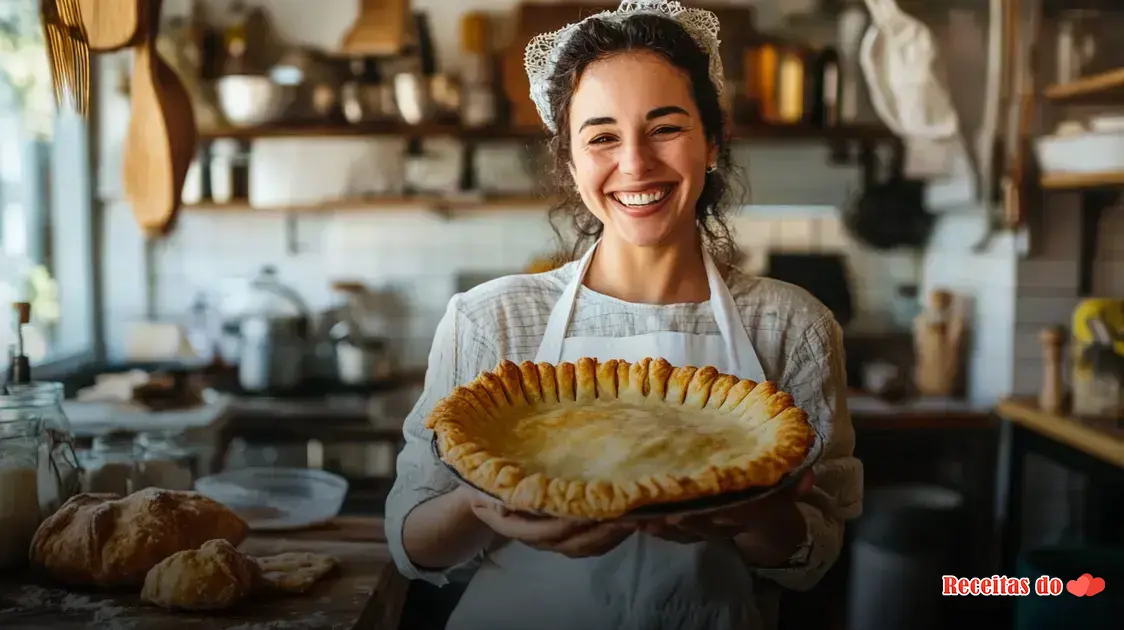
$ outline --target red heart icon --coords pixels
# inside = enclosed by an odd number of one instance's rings
[[[1105,589],[1105,581],[1102,577],[1092,578],[1086,591],[1086,596],[1093,596],[1101,592]]]
[[[1068,582],[1066,587],[1068,592],[1078,597],[1082,597],[1085,596],[1089,588],[1090,583],[1092,580],[1092,576],[1088,574],[1084,574],[1075,580],[1071,580]]]

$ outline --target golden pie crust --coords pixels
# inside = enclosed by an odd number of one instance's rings
[[[794,405],[793,398],[768,381],[760,383],[720,373],[713,367],[674,367],[665,360],[648,358],[635,362],[583,358],[574,363],[501,362],[494,371],[481,373],[472,383],[458,387],[434,407],[425,424],[434,431],[441,458],[470,483],[504,501],[510,507],[561,516],[603,520],[619,517],[640,507],[706,497],[775,484],[804,462],[816,435],[804,411]]]

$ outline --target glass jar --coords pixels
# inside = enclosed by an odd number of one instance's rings
[[[83,491],[89,493],[109,493],[126,496],[140,489],[139,466],[139,450],[135,444],[135,433],[127,431],[116,431],[94,438],[91,449],[79,452],[79,460],[85,471]]]
[[[181,441],[179,435],[174,433],[146,432],[137,436],[137,446],[140,453],[140,459],[138,463],[139,489],[146,487],[156,487],[170,490],[183,491],[192,490],[198,473],[196,457]]]
[[[41,515],[44,519],[56,511],[69,499],[82,491],[82,470],[73,445],[73,435],[70,423],[63,408],[64,390],[62,383],[52,382],[33,382],[21,384],[7,384],[6,404],[24,408],[37,414],[41,420],[40,430],[44,433],[40,442],[39,475],[39,498]]]
[[[26,410],[0,407],[0,571],[22,567],[27,561],[30,543],[41,521],[38,496],[39,470],[40,421]]]

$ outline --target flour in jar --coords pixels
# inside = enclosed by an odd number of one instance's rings
[[[38,470],[30,465],[26,467],[12,466],[14,467],[0,467],[0,570],[20,567],[27,563],[30,545],[39,523]]]

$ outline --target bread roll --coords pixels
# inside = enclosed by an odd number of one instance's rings
[[[339,566],[339,560],[329,555],[306,552],[288,552],[272,556],[254,558],[262,573],[262,579],[264,587],[277,591],[299,594],[306,592],[312,585]]]
[[[154,566],[177,552],[199,548],[209,540],[222,539],[237,547],[247,536],[248,526],[239,516],[221,504],[198,493],[149,488],[123,498],[115,494],[82,494],[74,496],[40,525],[31,543],[30,563],[57,581],[76,586],[142,586],[146,575]]]
[[[141,595],[142,600],[168,609],[194,611],[214,611],[232,607],[249,597],[261,586],[261,571],[254,559],[242,553],[227,541],[220,539],[206,542],[200,549],[181,551],[170,556],[152,568],[146,576]]]

